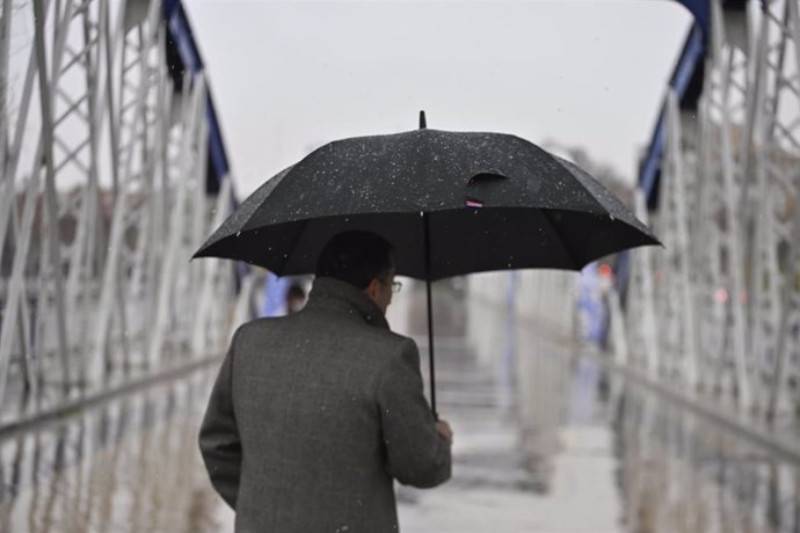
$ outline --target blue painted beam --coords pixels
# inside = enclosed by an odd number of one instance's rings
[[[181,0],[165,0],[163,6],[163,14],[168,32],[166,55],[175,90],[180,92],[184,74],[188,70],[193,76],[203,70],[204,64],[192,31],[191,26]],[[206,179],[206,189],[209,194],[215,194],[219,191],[222,179],[228,176],[230,167],[219,122],[214,105],[212,92],[207,79],[207,99],[206,118],[209,126],[208,153],[209,162]]]
[[[688,9],[694,18],[693,26],[688,34],[681,53],[669,81],[669,86],[675,89],[682,109],[693,110],[697,108],[697,103],[702,92],[707,39],[710,31],[710,0],[676,0]],[[648,207],[653,209],[657,206],[661,164],[666,138],[666,102],[663,102],[647,151],[640,164],[638,182],[646,196]],[[746,10],[747,0],[724,0],[724,10]],[[764,0],[762,0],[762,10],[764,7]]]
[[[705,53],[705,39],[700,25],[696,23],[692,27],[685,42],[683,50],[670,79],[669,86],[675,90],[682,108],[687,109],[696,109],[698,100],[702,89],[702,83]],[[657,187],[660,174],[661,161],[666,140],[666,102],[663,102],[651,139],[648,149],[640,165],[639,184],[646,196],[649,207],[654,208],[657,200]]]

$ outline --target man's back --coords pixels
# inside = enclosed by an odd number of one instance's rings
[[[413,341],[388,331],[383,314],[352,286],[335,280],[319,279],[305,310],[285,318],[256,320],[239,328],[214,390],[201,433],[201,447],[216,488],[237,511],[237,531],[362,531],[366,532],[397,531],[397,521],[392,478],[420,487],[436,486],[450,477],[449,444],[438,434],[422,392],[418,353]],[[241,461],[238,472],[230,473],[236,455],[233,433],[238,437]]]

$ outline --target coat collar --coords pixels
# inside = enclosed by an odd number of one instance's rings
[[[361,317],[369,324],[383,328],[390,329],[384,314],[380,309],[365,293],[349,283],[328,277],[316,277],[305,308],[310,309],[327,309],[350,313]]]

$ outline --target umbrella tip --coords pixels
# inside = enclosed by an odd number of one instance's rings
[[[425,129],[427,128],[425,112],[426,111],[422,110],[419,113],[419,129]]]

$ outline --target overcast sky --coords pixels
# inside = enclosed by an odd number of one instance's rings
[[[185,3],[206,62],[239,194],[248,194],[264,180],[305,155],[311,149],[336,138],[416,129],[418,110],[426,109],[429,127],[438,129],[500,131],[516,134],[538,143],[550,139],[567,146],[583,146],[597,160],[611,164],[630,181],[634,180],[637,152],[649,139],[665,87],[692,18],[679,3],[667,0],[592,0],[429,2],[344,2],[193,0]]]

